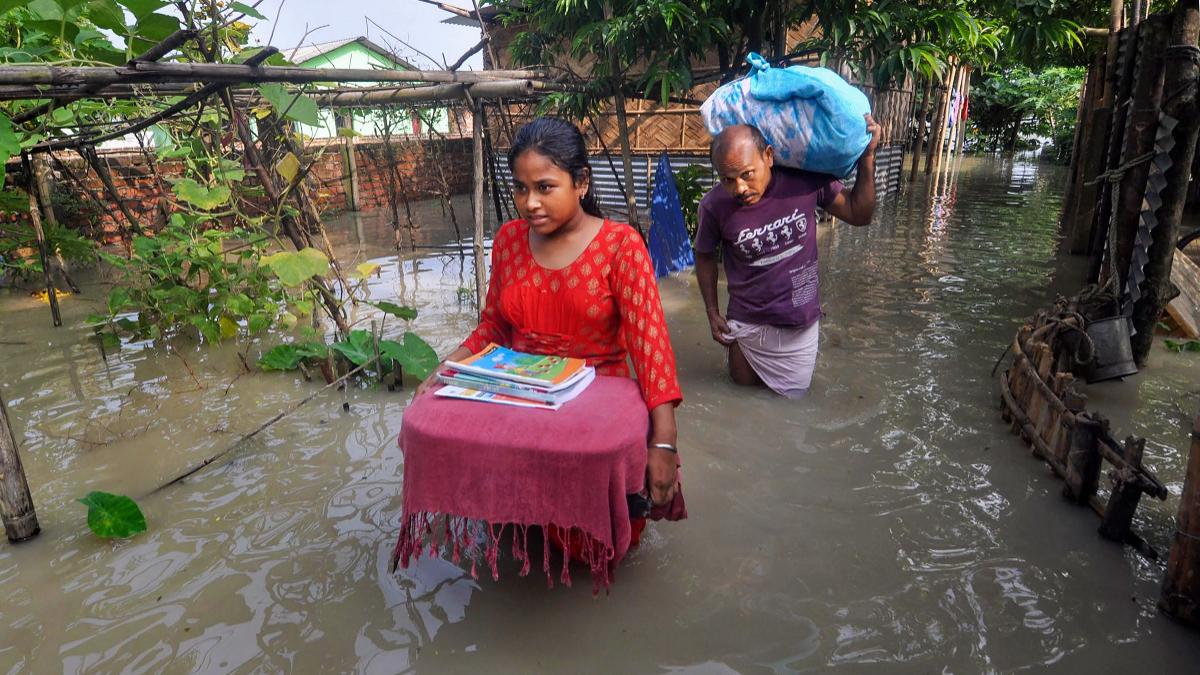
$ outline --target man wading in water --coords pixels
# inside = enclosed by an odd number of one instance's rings
[[[864,115],[871,141],[858,161],[856,182],[847,196],[840,181],[825,175],[774,165],[772,149],[757,128],[745,125],[730,126],[716,136],[709,152],[720,182],[700,201],[698,230],[694,244],[697,279],[714,340],[728,348],[729,373],[737,385],[765,385],[785,397],[799,398],[807,394],[816,360],[820,314],[815,207],[821,208],[840,220],[863,227],[871,222],[875,205],[875,152],[881,127],[868,115]],[[729,304],[725,316],[719,310],[717,287],[717,250],[720,245],[729,289]]]

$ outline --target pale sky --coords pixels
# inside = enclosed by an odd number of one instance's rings
[[[257,8],[270,21],[257,21],[252,34],[252,43],[271,43],[283,51],[297,47],[307,30],[313,31],[302,44],[311,44],[361,36],[365,36],[421,68],[443,68],[443,62],[452,63],[481,38],[478,27],[441,24],[450,15],[434,6],[414,0],[266,0]],[[482,69],[482,56],[478,53],[466,62],[464,69]],[[470,8],[470,0],[461,1],[449,0],[448,4]]]

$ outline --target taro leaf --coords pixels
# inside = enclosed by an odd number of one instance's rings
[[[411,320],[416,318],[418,314],[417,309],[405,306],[401,306],[387,301],[381,301],[377,303],[368,303],[383,311],[388,314],[407,320]]]
[[[183,178],[174,183],[173,188],[174,193],[181,199],[203,210],[209,210],[226,203],[230,199],[231,193],[229,186],[220,185],[209,188],[201,185],[191,178]]]
[[[300,162],[294,153],[288,151],[275,165],[276,170],[289,184],[292,183],[300,168]]]
[[[297,369],[303,357],[299,352],[295,344],[283,344],[273,348],[266,353],[258,360],[257,364],[263,371],[288,371]]]
[[[298,352],[302,358],[309,358],[325,360],[328,357],[329,349],[324,343],[320,342],[310,341],[311,342],[298,343],[297,348]]]
[[[319,250],[309,247],[296,252],[282,252],[261,258],[260,263],[272,270],[285,285],[294,287],[315,276],[322,276],[329,271],[329,259]]]
[[[345,341],[332,344],[330,348],[345,357],[356,366],[362,366],[374,359],[374,349],[372,345],[372,335],[366,330],[352,330]]]
[[[126,496],[94,491],[78,501],[88,507],[88,527],[95,535],[105,538],[126,538],[145,531],[147,527],[145,517],[135,501]]]
[[[258,86],[259,93],[269,102],[276,112],[290,119],[312,126],[317,126],[319,122],[318,109],[315,102],[298,94],[292,94],[281,84],[272,83]]]
[[[388,357],[400,363],[403,369],[422,380],[430,375],[437,367],[439,359],[432,347],[414,333],[408,332],[404,334],[403,343],[387,340],[380,340],[380,351]]]
[[[267,20],[265,16],[252,7],[243,3],[234,1],[227,7],[230,11],[244,14],[249,17],[261,20]]]

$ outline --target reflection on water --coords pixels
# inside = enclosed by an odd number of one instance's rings
[[[179,485],[141,499],[151,530],[128,542],[103,542],[86,533],[79,497],[93,488],[138,495],[223,449],[320,386],[297,375],[245,373],[238,352],[251,362],[280,337],[209,349],[182,341],[100,357],[81,322],[103,298],[100,281],[64,302],[66,327],[51,331],[44,306],[17,292],[0,297],[0,378],[19,434],[45,534],[25,546],[0,545],[0,672],[409,672],[811,672],[815,671],[996,672],[1043,666],[1109,672],[1155,662],[1164,671],[1190,672],[1200,654],[1200,641],[1154,611],[1161,568],[1096,537],[1096,517],[1059,499],[1060,483],[1000,424],[989,370],[1020,319],[1073,285],[1079,271],[1053,263],[1062,171],[1028,164],[967,159],[930,199],[923,183],[882,206],[871,228],[827,227],[820,238],[826,318],[812,396],[799,403],[736,388],[724,377],[693,282],[686,276],[663,280],[663,293],[687,398],[678,416],[691,520],[650,528],[642,548],[621,566],[611,596],[593,601],[586,584],[548,591],[539,577],[476,581],[456,566],[432,558],[393,578],[385,570],[399,522],[402,456],[394,444],[409,391],[392,393],[362,386],[324,394],[228,454],[225,460]],[[369,284],[370,295],[419,307],[415,329],[445,353],[469,330],[473,320],[471,258],[424,248],[396,259],[390,215],[342,219],[330,232],[347,265],[372,259],[384,268]],[[1198,371],[1193,359],[1156,350],[1150,373],[1090,393],[1121,429],[1150,436],[1146,459],[1178,493]],[[1165,551],[1175,501],[1145,509],[1138,525]],[[453,231],[432,206],[417,243],[431,246],[449,240]],[[373,318],[364,304],[353,318]],[[389,321],[389,337],[405,329]]]

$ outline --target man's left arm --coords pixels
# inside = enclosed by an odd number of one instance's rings
[[[864,116],[871,139],[866,149],[858,161],[856,178],[853,187],[848,194],[844,191],[839,192],[825,209],[831,215],[852,225],[863,226],[870,224],[876,204],[875,185],[875,152],[882,129],[869,113]]]

